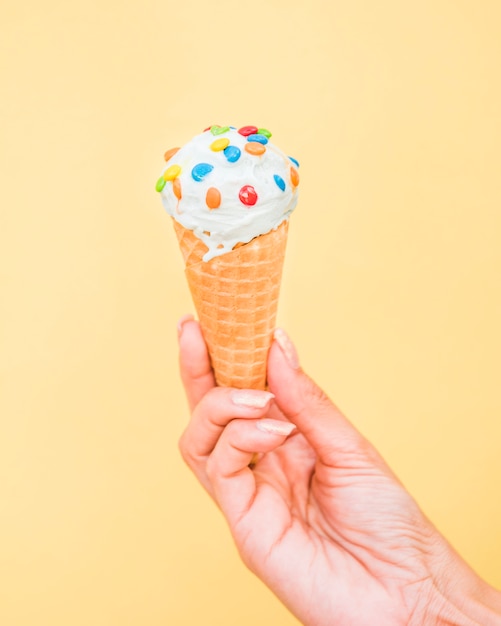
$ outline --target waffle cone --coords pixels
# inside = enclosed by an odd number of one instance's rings
[[[205,262],[201,259],[207,251],[206,245],[191,232],[174,220],[174,226],[186,267],[185,272],[203,333],[206,341],[218,385],[242,388],[266,389],[267,358],[275,325],[283,263],[287,237],[288,221],[284,222],[275,230],[254,239],[247,244],[239,245],[229,252]]]

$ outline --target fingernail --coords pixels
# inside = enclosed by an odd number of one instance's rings
[[[265,418],[257,421],[256,425],[259,430],[266,433],[279,435],[284,436],[288,436],[296,429],[295,425],[289,422]]]
[[[194,316],[191,314],[187,314],[182,317],[179,320],[177,324],[177,330],[178,338],[180,338],[182,334],[183,328],[183,326],[186,322],[194,320]]]
[[[286,332],[282,328],[277,328],[274,332],[274,338],[277,342],[283,353],[287,361],[291,368],[295,369],[299,369],[299,362],[297,353],[295,348],[292,342]]]
[[[236,390],[231,393],[231,399],[233,403],[238,406],[253,408],[264,408],[274,396],[272,393],[266,391],[254,390]]]

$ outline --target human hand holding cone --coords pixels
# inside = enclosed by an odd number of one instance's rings
[[[240,129],[212,126],[184,147],[166,152],[167,166],[157,184],[166,210],[174,219],[174,226],[186,267],[186,275],[202,330],[207,343],[217,383],[222,386],[261,389],[266,388],[266,363],[275,323],[288,227],[288,218],[297,203],[298,163],[269,143],[270,131],[248,126]]]

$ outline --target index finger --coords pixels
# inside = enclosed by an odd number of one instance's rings
[[[180,373],[191,412],[206,393],[216,385],[207,347],[198,322],[194,320],[192,316],[185,316],[178,322],[179,336],[179,353]]]

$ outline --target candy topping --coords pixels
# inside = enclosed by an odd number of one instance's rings
[[[181,172],[181,167],[176,164],[171,166],[164,172],[163,177],[165,181],[169,181],[174,179],[178,176],[179,176]]]
[[[250,154],[257,156],[264,154],[266,150],[266,147],[262,144],[258,142],[251,142],[253,141],[249,142],[245,145],[245,151]]]
[[[255,205],[258,199],[258,196],[253,186],[249,185],[245,185],[240,189],[239,196],[240,201],[247,206],[251,206]]]
[[[221,202],[221,195],[218,189],[214,187],[210,187],[206,194],[206,203],[209,209],[216,209],[220,206]]]
[[[165,186],[166,184],[166,182],[162,175],[157,181],[156,184],[155,188],[157,192],[161,192]]]
[[[238,130],[238,133],[243,136],[247,136],[258,133],[258,128],[255,126],[244,126]]]
[[[228,147],[224,149],[224,154],[227,160],[232,163],[237,162],[241,155],[241,150],[236,146],[229,145]]]
[[[264,145],[268,143],[268,139],[265,135],[257,133],[247,136],[247,141],[252,142],[256,142],[260,143]]]
[[[272,134],[270,131],[265,128],[259,128],[257,131],[257,133],[263,135],[269,139],[270,137],[271,139]]]
[[[230,128],[229,126],[221,126],[215,125],[210,127],[210,130],[213,135],[219,135],[227,132],[231,129]]]
[[[175,147],[165,152],[164,157],[165,161],[167,161],[178,152],[180,148],[179,147]]]
[[[299,166],[299,162],[294,158],[290,156],[288,157],[298,168]]]
[[[221,138],[216,140],[210,145],[210,149],[214,151],[215,152],[221,151],[223,150],[229,145],[230,141],[228,138]]]
[[[283,191],[285,191],[286,185],[285,181],[284,180],[282,177],[276,174],[274,176],[274,180],[278,187]]]
[[[205,163],[199,163],[193,167],[191,174],[193,179],[198,182],[203,180],[214,168],[211,164]]]
[[[182,198],[181,183],[178,177],[172,181],[173,192],[176,197],[180,200]]]
[[[295,168],[291,168],[290,176],[292,185],[296,187],[299,183],[299,175],[296,169]]]

